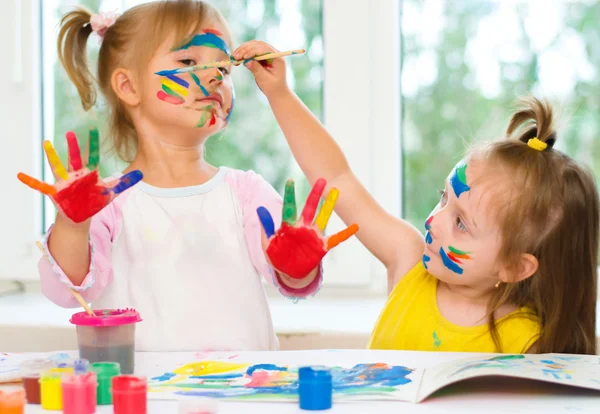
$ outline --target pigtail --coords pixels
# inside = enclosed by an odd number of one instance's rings
[[[554,112],[550,103],[532,96],[521,98],[518,102],[519,108],[512,116],[509,122],[506,132],[507,137],[513,139],[517,134],[516,138],[522,142],[527,143],[529,139],[537,137],[539,140],[545,142],[551,149],[556,140],[555,121]]]
[[[511,199],[499,211],[502,237],[501,260],[517,270],[523,253],[532,254],[538,261],[538,269],[529,277],[520,281],[503,284],[494,291],[489,306],[489,324],[492,337],[498,349],[502,351],[494,315],[501,305],[507,303],[532,309],[541,324],[540,335],[535,345],[535,351],[542,353],[567,353],[594,354],[596,350],[596,323],[597,275],[600,222],[600,198],[592,172],[561,152],[551,149],[556,140],[555,117],[552,106],[545,100],[528,97],[520,100],[518,108],[511,118],[506,130],[507,139],[496,142],[474,153],[473,157],[481,157],[494,164],[501,165],[513,174]],[[529,140],[536,137],[546,143],[547,147],[531,146]]]
[[[92,13],[88,10],[79,6],[78,8],[66,14],[62,19],[60,23],[60,29],[58,37],[58,56],[61,63],[65,69],[68,76],[77,89],[83,108],[87,111],[95,104],[96,98],[96,92],[93,82],[93,77],[88,67],[86,51],[87,47],[87,41],[92,31],[90,21]]]

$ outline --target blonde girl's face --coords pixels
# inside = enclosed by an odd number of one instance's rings
[[[144,95],[143,102],[148,113],[164,125],[201,129],[206,137],[226,127],[233,112],[235,96],[230,74],[231,66],[225,66],[184,73],[177,73],[177,69],[217,61],[230,61],[230,47],[224,34],[225,30],[219,23],[212,23],[204,26],[182,46],[174,48],[172,41],[166,39],[151,60],[144,84]]]
[[[501,235],[493,213],[498,202],[502,202],[502,194],[506,194],[501,174],[497,177],[486,175],[484,162],[461,161],[453,169],[446,180],[440,200],[425,223],[426,235],[423,262],[430,273],[448,284],[463,285],[485,290],[493,287],[499,281],[498,274],[500,267],[498,260],[501,243]]]

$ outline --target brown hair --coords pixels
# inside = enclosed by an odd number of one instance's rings
[[[105,31],[99,53],[97,71],[97,84],[108,105],[109,113],[109,129],[115,151],[119,157],[125,161],[131,162],[137,147],[137,134],[129,115],[112,88],[111,79],[113,72],[121,66],[134,71],[141,79],[143,71],[157,49],[164,40],[174,35],[174,46],[183,44],[207,21],[218,21],[229,32],[227,24],[221,14],[212,5],[200,0],[165,0],[145,3],[127,10]],[[96,103],[96,90],[94,84],[94,78],[88,67],[86,52],[87,41],[92,31],[90,23],[92,12],[80,7],[62,17],[58,39],[58,56],[68,75],[77,88],[84,110],[89,110]],[[230,41],[229,33],[226,40]]]
[[[591,172],[560,151],[552,149],[557,137],[554,125],[554,111],[549,102],[532,97],[519,100],[520,106],[509,121],[505,140],[494,142],[472,152],[469,158],[483,159],[510,172],[513,178],[510,199],[500,210],[500,229],[502,236],[500,260],[516,267],[521,254],[528,253],[536,257],[539,263],[538,269],[531,277],[516,283],[501,284],[495,291],[489,309],[488,323],[496,346],[502,351],[493,313],[505,303],[528,307],[535,312],[541,324],[541,332],[535,347],[537,352],[596,354],[595,339],[600,202],[596,183]],[[548,145],[542,152],[527,146],[528,141],[536,137]]]

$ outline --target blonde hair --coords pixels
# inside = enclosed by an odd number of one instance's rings
[[[131,162],[137,148],[137,132],[125,107],[113,90],[111,83],[112,74],[119,67],[129,68],[141,79],[143,71],[160,45],[166,39],[174,35],[174,45],[182,45],[208,21],[216,21],[226,28],[226,39],[230,42],[229,30],[224,18],[212,5],[200,0],[168,0],[145,3],[127,10],[105,31],[99,53],[96,80],[89,69],[86,54],[87,42],[92,30],[90,23],[92,12],[80,6],[62,17],[58,39],[58,57],[67,74],[77,89],[83,108],[87,111],[93,107],[97,99],[96,84],[106,100],[109,112],[109,135],[112,140],[113,148],[122,160]]]
[[[533,309],[541,322],[541,333],[536,346],[537,352],[596,354],[595,330],[596,326],[597,266],[600,218],[600,204],[597,186],[592,173],[565,154],[552,148],[557,139],[554,110],[548,101],[526,96],[519,101],[519,109],[512,115],[506,131],[506,139],[473,149],[469,158],[483,160],[510,172],[513,176],[510,200],[499,209],[502,240],[500,260],[516,268],[521,254],[528,253],[536,257],[539,263],[537,271],[530,277],[520,282],[503,284],[495,292],[489,307],[488,323],[497,348],[502,352],[493,313],[502,305],[508,303]],[[536,137],[548,145],[542,152],[527,146],[528,141]]]

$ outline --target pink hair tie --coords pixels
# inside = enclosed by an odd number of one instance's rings
[[[117,12],[111,11],[113,12],[101,12],[98,14],[93,14],[90,19],[92,31],[102,38],[104,37],[106,31],[109,27],[113,25],[119,16]]]

